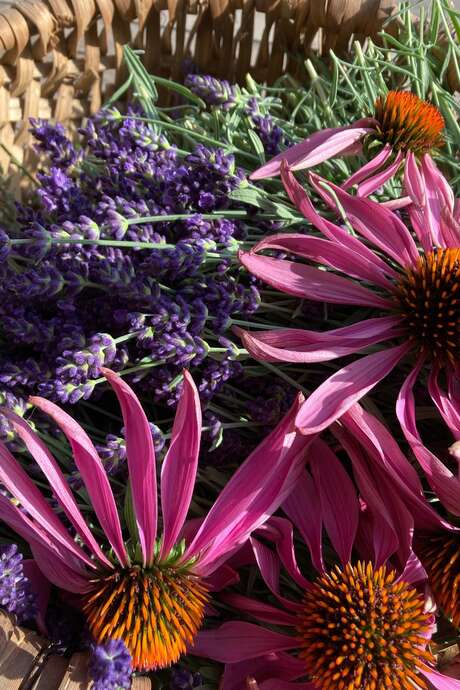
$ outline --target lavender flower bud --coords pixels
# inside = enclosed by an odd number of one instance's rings
[[[91,690],[127,690],[131,687],[132,664],[131,657],[123,641],[113,639],[103,644],[95,645],[93,649],[89,664],[89,672],[94,684]]]

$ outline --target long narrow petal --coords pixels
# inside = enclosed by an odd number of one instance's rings
[[[224,624],[216,629],[199,632],[193,645],[189,650],[190,654],[207,658],[222,663],[234,663],[248,659],[256,658],[262,655],[295,648],[298,644],[295,636],[290,636],[272,631],[251,623],[233,621]]]
[[[31,550],[38,567],[49,581],[56,586],[67,591],[78,594],[89,592],[92,587],[90,580],[85,578],[78,574],[63,561],[37,543],[31,545]]]
[[[370,346],[394,337],[400,333],[396,328],[400,323],[399,317],[379,317],[359,322],[350,326],[343,327],[326,332],[321,332],[298,329],[282,328],[270,331],[246,331],[238,327],[234,327],[234,332],[238,334],[244,346],[254,358],[262,361],[307,363],[329,361],[346,355],[355,353]]]
[[[175,417],[170,446],[163,463],[161,475],[161,497],[163,520],[163,538],[161,556],[166,556],[174,544],[181,530],[186,518],[193,492],[197,470],[200,445],[202,419],[200,402],[198,392],[192,378],[187,370],[184,370],[184,386]]]
[[[257,180],[276,176],[280,174],[280,167],[283,160],[294,170],[312,167],[343,152],[351,145],[360,140],[367,134],[373,131],[373,127],[359,126],[368,124],[368,121],[360,121],[351,126],[326,129],[316,132],[306,139],[277,155],[250,175],[250,179]]]
[[[255,254],[265,249],[273,249],[303,257],[323,265],[328,266],[348,276],[375,284],[375,276],[378,271],[374,260],[368,257],[364,257],[354,249],[330,240],[296,233],[289,234],[278,234],[269,236],[263,239],[252,248],[251,253]]]
[[[295,582],[303,589],[309,588],[309,582],[303,576],[300,570],[296,559],[294,545],[293,526],[290,521],[284,518],[272,516],[268,521],[257,530],[257,535],[261,535],[274,543],[279,557],[284,567],[294,582]]]
[[[303,661],[286,652],[280,652],[260,656],[256,658],[232,664],[226,664],[221,682],[223,686],[218,690],[247,690],[247,678],[255,678],[260,688],[260,683],[274,679],[278,680],[283,679],[281,682],[288,681],[304,676],[305,672],[305,665]],[[302,683],[299,687],[295,686],[296,690],[303,690]]]
[[[382,309],[390,309],[395,305],[388,299],[384,299],[374,292],[351,280],[311,266],[290,261],[240,252],[239,257],[240,261],[250,273],[263,280],[269,285],[285,293],[304,299],[332,303],[372,306]]]
[[[410,232],[396,214],[379,204],[369,199],[352,196],[333,183],[327,181],[327,186],[332,189],[354,227],[360,234],[402,266],[416,266],[419,259],[419,253],[414,240]],[[321,186],[322,179],[316,175],[310,174],[311,181],[316,190],[320,195],[332,208],[336,209],[336,202],[328,190]]]
[[[387,143],[376,156],[362,166],[342,183],[342,188],[346,190],[356,184],[360,183],[380,169],[387,161],[390,157],[393,150],[390,144]]]
[[[224,593],[219,596],[219,600],[238,610],[251,615],[261,621],[277,625],[296,626],[298,623],[298,617],[291,613],[286,612],[271,605],[236,593]]]
[[[324,565],[322,547],[322,518],[320,501],[317,489],[312,478],[307,472],[303,472],[299,478],[293,490],[285,500],[282,505],[283,510],[299,531],[309,548],[313,565],[319,573],[323,573],[325,569]]]
[[[55,459],[46,446],[25,420],[7,409],[2,409],[2,414],[7,417],[18,435],[22,439],[28,450],[45,475],[58,501],[74,527],[94,556],[107,567],[112,568],[112,564],[103,553],[97,541],[85,521],[78,508],[77,504],[60,468]]]
[[[431,239],[431,244],[440,247],[446,247],[442,231],[442,214],[452,215],[454,210],[455,198],[452,190],[446,179],[439,170],[431,157],[427,153],[422,157],[421,170],[424,182],[426,203],[423,209],[424,222],[430,233]]]
[[[380,258],[375,252],[364,244],[361,239],[352,235],[345,229],[322,217],[316,210],[306,192],[296,179],[290,170],[282,165],[281,176],[285,189],[292,202],[311,224],[315,226],[324,236],[338,245],[348,249],[361,256],[363,261],[374,268],[373,282],[386,289],[392,286],[387,277],[394,279],[397,278],[397,274],[391,266]]]
[[[296,425],[303,434],[312,434],[321,431],[342,415],[355,403],[365,395],[397,365],[402,358],[411,348],[410,343],[404,343],[395,347],[378,352],[359,359],[335,373],[315,390],[303,405],[296,419]]]
[[[421,669],[420,672],[432,685],[437,690],[460,690],[460,680],[458,680],[440,673],[434,669],[429,670]]]
[[[116,393],[122,412],[124,422],[126,443],[126,449],[132,497],[141,548],[145,565],[151,562],[153,558],[157,527],[157,492],[154,445],[149,423],[142,407],[135,393],[121,377],[113,371],[103,368],[103,373]]]
[[[456,440],[460,440],[460,408],[451,400],[449,396],[441,387],[438,380],[439,373],[434,367],[430,373],[428,384],[428,389],[431,397],[449,429]]]
[[[261,525],[276,510],[292,489],[300,473],[310,439],[305,439],[295,431],[294,421],[304,398],[300,395],[279,425],[264,439],[237,471],[225,487],[211,509],[185,554],[186,558],[201,554],[198,563],[199,569],[215,569],[216,559],[229,552],[247,539],[251,532]]]
[[[19,535],[34,549],[38,549],[43,555],[44,560],[50,563],[57,564],[56,570],[57,578],[54,584],[65,589],[70,586],[86,587],[88,579],[85,575],[85,571],[78,560],[58,547],[37,523],[29,518],[21,511],[6,497],[0,494],[0,519],[4,522]]]
[[[339,460],[326,443],[320,439],[316,439],[309,448],[309,463],[316,486],[319,493],[322,519],[333,546],[343,565],[349,562],[358,525],[359,505],[356,491],[350,478]]]
[[[252,536],[250,540],[253,549],[259,571],[264,581],[267,586],[284,607],[286,609],[291,611],[298,612],[302,609],[302,604],[298,601],[293,601],[283,596],[280,590],[280,560],[277,554],[270,548]]]
[[[27,512],[57,544],[89,566],[95,568],[94,564],[82,549],[71,537],[67,530],[46,501],[34,483],[11,454],[5,445],[0,442],[0,481],[21,504]]]
[[[94,446],[86,433],[82,428],[73,418],[52,402],[40,397],[31,397],[30,401],[36,406],[51,417],[62,430],[68,439],[72,449],[75,461],[83,481],[86,487],[93,507],[100,524],[118,559],[122,565],[126,565],[128,560],[123,541],[120,523],[114,498],[105,470]]]
[[[400,150],[397,154],[395,159],[392,164],[387,167],[383,170],[370,177],[358,186],[357,193],[357,197],[366,197],[372,194],[396,174],[401,165],[404,155]]]
[[[421,466],[433,490],[438,496],[446,509],[456,515],[460,515],[460,482],[446,466],[430,451],[423,444],[417,429],[416,423],[413,387],[419,373],[421,364],[419,364],[408,376],[402,387],[397,401],[396,412],[404,434],[414,454]]]

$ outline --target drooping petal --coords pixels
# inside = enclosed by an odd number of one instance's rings
[[[394,337],[399,334],[398,326],[400,322],[399,317],[388,316],[371,319],[326,332],[319,332],[300,329],[282,328],[270,331],[247,331],[238,327],[234,327],[234,332],[238,334],[244,346],[253,357],[258,360],[276,362],[282,361],[307,363],[327,361],[350,354],[358,352],[365,348]]]
[[[285,500],[282,505],[283,510],[299,531],[309,548],[312,561],[314,566],[319,573],[323,573],[325,569],[324,566],[322,548],[322,518],[318,491],[312,478],[307,472],[303,472],[299,478],[293,490]]]
[[[197,389],[189,372],[184,370],[184,386],[177,410],[173,426],[170,446],[163,462],[161,476],[161,497],[163,520],[163,537],[161,551],[162,558],[167,555],[176,541],[186,518],[193,492],[199,456],[202,419],[200,402]]]
[[[149,423],[142,407],[134,392],[119,375],[108,369],[101,369],[103,373],[116,393],[122,412],[125,430],[126,450],[133,504],[137,527],[144,561],[144,565],[150,563],[153,558],[157,527],[157,492],[154,445]]]
[[[460,481],[436,456],[423,445],[416,425],[415,408],[413,388],[422,364],[420,361],[406,379],[402,387],[397,401],[396,412],[404,434],[414,454],[422,468],[430,485],[448,511],[460,516]]]
[[[358,525],[359,506],[357,494],[352,482],[341,463],[326,443],[320,439],[316,439],[309,448],[309,463],[319,495],[321,508],[322,519],[333,546],[344,566],[349,562]]]
[[[268,521],[257,530],[257,535],[261,535],[274,543],[281,562],[294,582],[295,582],[303,589],[309,588],[309,582],[305,579],[300,571],[295,555],[293,531],[293,526],[290,521],[284,518],[272,516]]]
[[[395,305],[388,299],[384,299],[374,292],[351,280],[311,266],[281,259],[240,252],[239,257],[240,261],[249,272],[276,289],[299,298],[331,303],[373,306],[382,309],[390,309]]]
[[[402,267],[414,266],[418,264],[419,254],[416,244],[410,232],[396,214],[376,202],[369,199],[352,196],[333,183],[327,182],[327,186],[334,192],[344,211],[355,229],[370,242],[384,252]],[[336,209],[336,202],[332,195],[322,185],[323,180],[316,175],[310,174],[311,182],[318,193],[332,208]]]
[[[74,459],[87,490],[95,513],[105,534],[121,564],[126,565],[128,560],[123,541],[120,523],[114,498],[107,476],[102,463],[93,444],[86,433],[78,423],[69,415],[52,402],[43,398],[34,396],[29,399],[33,404],[51,417],[62,430],[66,436],[72,448]]]
[[[431,397],[449,429],[456,440],[460,440],[460,408],[451,400],[449,396],[441,387],[438,380],[439,371],[435,368],[433,368],[430,373],[428,384],[428,389]]]
[[[285,609],[296,612],[301,610],[303,605],[298,601],[293,601],[283,596],[280,590],[280,560],[277,554],[270,548],[254,537],[251,537],[250,540],[261,576],[268,587]]]
[[[412,152],[408,152],[405,163],[404,180],[404,186],[412,201],[412,205],[409,208],[409,215],[412,226],[422,246],[425,253],[432,251],[432,239],[430,229],[424,218],[424,210],[426,207],[426,191],[423,177],[420,171],[416,158]]]
[[[80,562],[71,555],[66,553],[55,544],[36,522],[31,520],[6,497],[0,494],[0,518],[29,544],[32,550],[37,550],[42,554],[45,561],[51,564],[56,564],[56,580],[54,584],[65,589],[70,585],[79,589],[72,589],[68,591],[84,591],[89,580],[85,575],[85,571]],[[45,575],[49,575],[41,568]]]
[[[460,680],[458,680],[440,673],[434,669],[429,670],[421,669],[420,672],[432,685],[437,690],[460,690]]]
[[[291,234],[279,234],[268,236],[256,244],[251,250],[251,254],[256,254],[265,249],[273,249],[303,257],[314,261],[320,264],[328,266],[351,277],[366,281],[371,284],[375,284],[375,276],[378,271],[375,261],[367,256],[363,257],[361,253],[338,242],[311,236],[291,233]],[[387,288],[389,283],[385,283]]]
[[[393,150],[391,145],[386,143],[379,153],[350,176],[341,184],[342,188],[346,190],[356,184],[360,183],[367,178],[372,175],[377,171],[385,164],[392,154]]]
[[[217,629],[201,631],[197,635],[189,653],[223,663],[233,663],[256,658],[262,655],[295,648],[298,643],[295,637],[286,635],[272,631],[251,623],[232,621],[224,624]]]
[[[446,179],[439,170],[430,155],[426,154],[422,157],[421,166],[421,171],[424,183],[425,191],[425,205],[422,210],[424,223],[430,234],[431,238],[431,244],[440,247],[446,247],[442,231],[441,219],[443,214],[452,215],[454,210],[455,198],[452,190]]]
[[[219,563],[219,559],[239,545],[276,510],[292,489],[298,477],[305,459],[305,454],[310,438],[303,439],[294,429],[294,421],[303,399],[300,395],[287,414],[274,430],[264,439],[232,477],[223,490],[203,522],[197,534],[185,553],[184,558],[200,555],[195,567],[202,574],[209,574]]]
[[[107,567],[112,568],[113,566],[102,551],[98,543],[80,512],[72,493],[55,459],[46,446],[25,420],[7,409],[2,408],[2,413],[9,421],[26,446],[28,450],[45,475],[58,501],[74,527],[94,556]]]
[[[391,371],[411,348],[408,342],[361,358],[346,366],[334,374],[322,384],[313,392],[302,406],[296,420],[296,425],[303,434],[313,434],[323,430],[342,415],[355,403],[366,394]]]
[[[366,197],[372,194],[397,173],[400,167],[404,157],[404,154],[399,150],[394,160],[390,165],[379,172],[371,176],[359,185],[357,191],[357,197]]]
[[[49,536],[53,541],[68,553],[76,557],[88,566],[95,568],[94,564],[84,551],[72,538],[62,523],[46,501],[41,493],[34,483],[11,454],[6,446],[0,442],[0,481],[21,504],[31,516]]]
[[[362,242],[359,238],[352,235],[345,229],[322,217],[316,210],[306,192],[296,179],[290,170],[282,166],[281,175],[284,186],[289,197],[298,210],[327,238],[335,243],[340,247],[344,247],[361,256],[363,262],[374,269],[372,282],[386,289],[392,287],[388,277],[395,279],[397,275],[393,268]]]
[[[277,155],[250,175],[250,179],[254,180],[263,179],[279,175],[281,163],[284,159],[293,171],[312,167],[341,153],[354,143],[361,140],[367,134],[373,131],[369,120],[361,120],[350,126],[326,129],[316,132],[306,139]]]
[[[37,565],[47,579],[56,586],[67,591],[77,594],[82,594],[90,591],[93,586],[90,580],[85,578],[78,574],[62,560],[37,543],[33,543],[31,546],[32,553]]]
[[[261,621],[277,625],[296,626],[298,623],[298,617],[297,616],[255,599],[231,592],[232,593],[224,593],[219,596],[219,600],[238,610],[251,615]]]
[[[226,664],[223,676],[221,680],[222,686],[219,690],[248,690],[247,683],[247,678],[255,678],[258,685],[268,679],[282,679],[288,681],[304,676],[305,670],[305,664],[300,660],[285,652],[267,654],[256,658],[233,664]],[[302,684],[297,690],[303,690]]]

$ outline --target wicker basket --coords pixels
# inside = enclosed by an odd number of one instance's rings
[[[374,36],[394,10],[397,0],[16,0],[0,8],[0,164],[4,172],[8,172],[11,156],[33,171],[33,158],[23,155],[29,141],[28,122],[30,117],[50,118],[68,124],[71,120],[78,126],[83,118],[97,111],[116,86],[126,78],[121,50],[126,42],[144,50],[144,63],[156,75],[181,79],[186,59],[190,60],[203,72],[239,81],[250,71],[258,81],[271,83],[285,71],[294,72],[310,50],[319,31],[323,50],[343,51],[352,37]]]
[[[88,679],[86,654],[75,654],[69,659],[48,653],[48,642],[34,633],[17,627],[9,616],[0,611],[0,690],[86,690],[91,687],[91,683]],[[132,690],[152,690],[152,683],[147,677],[134,678],[132,685]]]

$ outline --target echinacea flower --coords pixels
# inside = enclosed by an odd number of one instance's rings
[[[357,196],[366,196],[372,193],[398,172],[403,162],[407,165],[410,154],[422,158],[422,167],[433,163],[429,154],[430,150],[442,146],[443,140],[444,119],[437,108],[410,92],[398,91],[389,91],[385,97],[379,97],[375,104],[374,117],[360,119],[352,125],[322,130],[313,134],[305,140],[289,148],[276,156],[252,173],[250,179],[255,180],[272,177],[280,174],[282,161],[285,160],[292,171],[310,168],[338,155],[355,154],[366,148],[373,150],[378,147],[376,155],[343,183],[343,189],[358,184]]]
[[[282,507],[307,545],[301,563],[311,562],[307,577],[299,567],[293,546],[292,524],[284,518],[271,518],[251,539],[252,549],[261,574],[276,604],[235,593],[225,593],[220,596],[226,603],[257,620],[258,624],[241,620],[224,623],[219,629],[204,632],[197,644],[199,653],[226,664],[222,688],[226,690],[245,690],[247,677],[254,678],[261,690],[419,690],[430,687],[442,690],[459,690],[460,682],[438,673],[429,645],[434,629],[433,608],[426,582],[426,573],[411,548],[412,519],[395,491],[385,465],[399,462],[390,434],[381,423],[356,405],[349,417],[330,429],[346,451],[353,471],[354,482],[336,455],[324,441],[316,438],[310,447],[308,468]],[[361,424],[363,443],[358,440],[352,429],[353,423]],[[385,463],[376,460],[387,452]],[[329,537],[323,546],[323,532]],[[408,548],[400,549],[404,540]]]
[[[130,538],[124,536],[112,490],[101,460],[85,431],[65,412],[52,402],[36,396],[30,401],[51,417],[62,430],[70,443],[75,461],[100,526],[108,543],[103,548],[82,515],[59,467],[49,450],[23,419],[6,410],[5,414],[48,480],[55,499],[70,521],[78,538],[74,539],[35,485],[4,445],[0,445],[0,479],[21,506],[21,510],[5,496],[0,495],[0,517],[29,543],[37,565],[48,580],[61,589],[76,594],[94,640],[100,645],[110,639],[123,640],[132,658],[134,671],[169,667],[192,645],[202,624],[212,590],[224,585],[235,574],[223,563],[271,514],[290,491],[303,466],[305,450],[309,441],[295,432],[294,422],[300,403],[299,398],[278,426],[253,452],[228,483],[204,519],[185,523],[192,496],[196,476],[201,434],[201,412],[197,390],[190,375],[185,370],[183,388],[173,427],[170,445],[162,465],[161,482],[162,531],[158,533],[157,494],[154,447],[150,426],[139,401],[130,387],[113,371],[103,370],[117,396],[123,413],[130,484],[127,500]]]
[[[331,424],[397,366],[404,356],[410,353],[416,358],[417,371],[426,363],[434,370],[443,369],[451,387],[459,385],[460,341],[460,227],[451,216],[444,218],[431,214],[430,223],[415,223],[412,232],[395,213],[368,199],[354,197],[330,182],[328,191],[323,187],[321,178],[311,175],[311,180],[316,190],[331,207],[337,210],[334,194],[355,231],[355,235],[323,218],[316,212],[306,193],[285,166],[281,176],[291,200],[310,222],[319,229],[325,238],[299,234],[281,234],[270,236],[255,245],[251,251],[240,255],[241,262],[252,274],[277,289],[303,299],[344,305],[361,306],[372,309],[371,318],[326,332],[286,328],[274,330],[251,332],[239,330],[244,345],[255,358],[268,361],[306,363],[328,361],[376,346],[378,350],[351,363],[335,373],[315,390],[303,405],[296,422],[302,432],[308,434],[317,432]],[[314,262],[318,266],[260,255],[262,250],[277,250]],[[425,197],[431,203],[436,191],[428,187]],[[420,214],[427,214],[426,206],[419,209]]]

